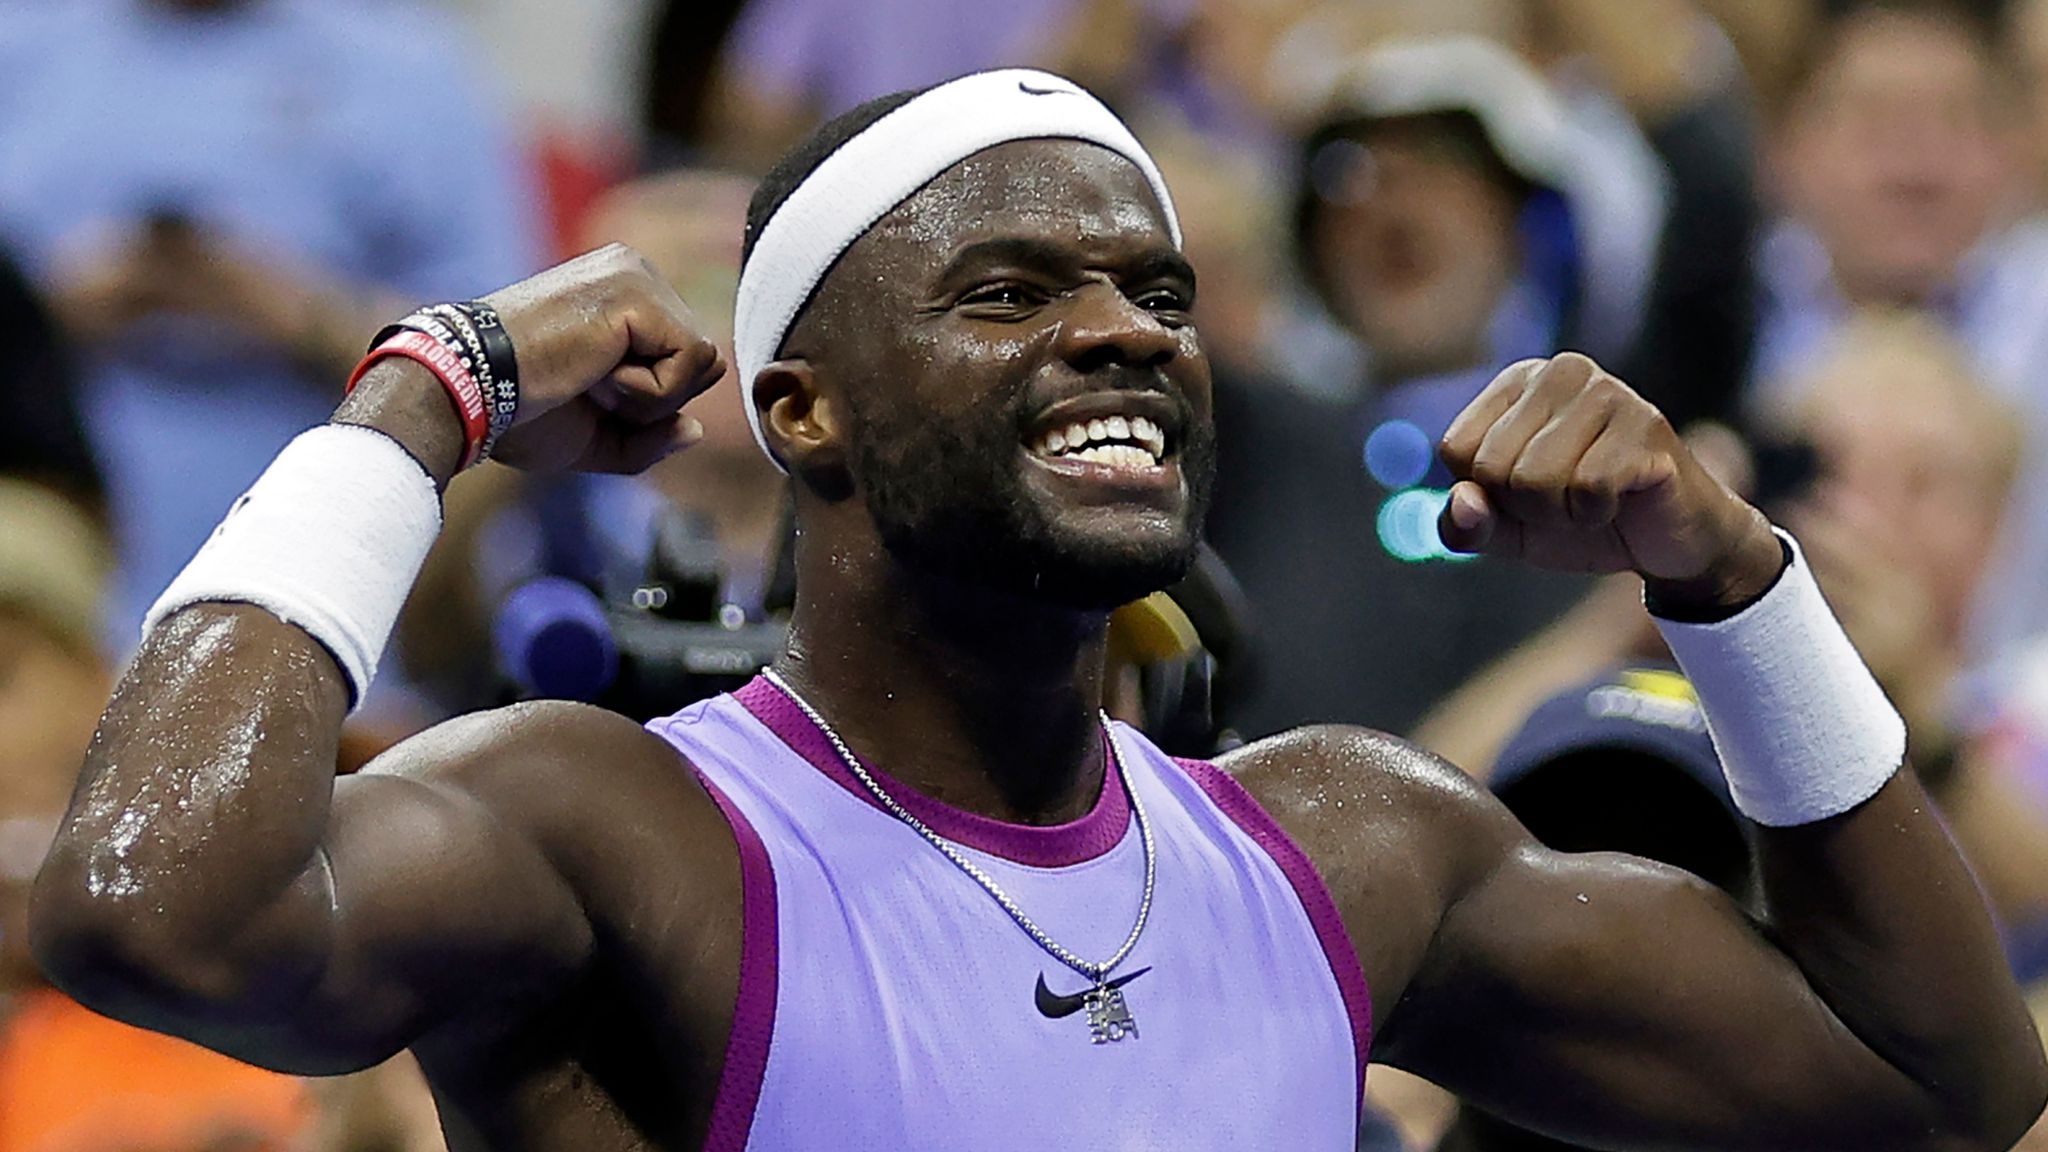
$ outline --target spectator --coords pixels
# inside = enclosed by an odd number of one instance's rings
[[[0,224],[89,356],[83,412],[108,480],[121,569],[111,622],[125,647],[146,605],[283,441],[331,411],[347,369],[370,332],[420,298],[469,296],[517,278],[534,263],[535,240],[520,172],[441,19],[379,4],[375,20],[359,19],[358,0],[54,0],[8,7],[0,39]]]
[[[658,5],[647,54],[648,70],[642,101],[643,167],[661,167],[701,157],[712,142],[719,54],[746,4],[743,0],[667,0]]]
[[[1850,320],[1797,389],[1802,399],[1770,424],[1811,453],[1812,475],[1795,495],[1762,494],[1775,516],[1802,540],[1822,584],[1864,657],[1908,720],[1915,759],[1924,772],[1948,758],[1950,732],[1977,710],[1962,696],[1971,612],[1985,578],[2023,455],[2023,415],[1982,381],[1963,346],[1933,319],[1922,315],[1866,315]]]
[[[1247,738],[1315,720],[1347,720],[1402,731],[1443,693],[1561,611],[1585,586],[1579,579],[1537,575],[1485,561],[1453,562],[1435,538],[1434,517],[1448,483],[1432,460],[1433,445],[1458,411],[1509,361],[1569,344],[1585,311],[1578,219],[1562,189],[1573,134],[1542,82],[1503,50],[1472,39],[1392,43],[1362,59],[1337,90],[1325,120],[1303,145],[1296,239],[1307,276],[1328,310],[1368,351],[1372,376],[1363,388],[1346,379],[1317,397],[1227,374],[1218,384],[1219,480],[1210,538],[1242,582],[1253,608],[1260,680],[1226,686],[1223,712]]]
[[[1858,306],[1929,307],[1953,324],[1996,378],[2031,353],[2044,313],[2019,310],[2031,282],[2015,276],[2010,266],[2039,254],[2026,238],[2007,233],[2021,186],[2014,111],[2015,77],[1997,26],[1962,0],[1855,0],[1831,6],[1809,35],[1799,80],[1776,128],[1770,161],[1784,217],[1763,246],[1759,268],[1767,295],[1754,378],[1764,392],[1801,380],[1797,368],[1825,345],[1829,335]]]
[[[2030,166],[2031,199],[2036,208],[2048,201],[2048,0],[2012,0],[2010,30],[2023,72],[2028,103],[2024,135],[2028,150],[2025,160]]]
[[[1765,297],[1751,397],[1756,410],[1782,407],[1811,375],[1805,371],[1858,304],[1924,306],[1964,342],[1979,374],[2037,426],[2048,412],[2039,366],[2048,351],[2048,224],[2015,215],[2024,206],[2026,175],[2017,138],[2019,91],[1998,23],[1973,4],[1932,0],[1863,0],[1835,7],[1815,26],[1802,81],[1777,128],[1772,163],[1786,215],[1765,242],[1758,261]],[[1973,608],[1966,662],[1986,676],[2048,625],[2048,457],[2037,437],[2026,455],[2012,513],[1992,551],[1993,576],[1979,584],[1984,599]]]
[[[729,330],[739,277],[742,232],[753,181],[729,173],[699,169],[657,174],[614,190],[594,212],[587,240],[592,245],[617,241],[631,244],[677,281],[677,289],[732,361]],[[649,473],[647,479],[674,504],[703,512],[721,548],[728,580],[727,599],[758,612],[766,598],[770,562],[780,548],[785,490],[783,478],[761,453],[745,420],[738,381],[730,375],[692,406],[705,428],[705,439],[690,451],[674,456]]]

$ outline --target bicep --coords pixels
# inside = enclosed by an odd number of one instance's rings
[[[451,737],[432,733],[395,750],[360,774],[337,781],[322,845],[295,884],[250,931],[241,948],[273,957],[279,974],[298,973],[287,1003],[243,1013],[194,1038],[257,1063],[302,1072],[350,1071],[383,1060],[441,1023],[482,1012],[514,1015],[585,961],[593,937],[575,894],[527,831],[514,826],[466,786],[459,762],[437,761],[435,754]]]
[[[1523,836],[1509,835],[1493,869],[1447,909],[1423,962],[1392,1015],[1380,1058],[1437,1081],[1497,1115],[1538,1130],[1595,1144],[1745,1146],[1808,1147],[1869,1146],[1927,1120],[1910,1082],[1842,1025],[1795,965],[1729,897],[1682,871],[1625,855],[1552,853]]]

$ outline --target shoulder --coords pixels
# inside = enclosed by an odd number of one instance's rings
[[[1485,789],[1449,762],[1392,735],[1360,727],[1325,725],[1296,729],[1238,749],[1215,762],[1241,784],[1309,857],[1336,904],[1358,948],[1381,1017],[1419,967],[1443,915],[1528,838],[1519,825]]]
[[[1513,822],[1481,785],[1451,763],[1405,740],[1377,730],[1347,725],[1314,725],[1294,729],[1245,746],[1218,759],[1216,764],[1252,793],[1275,819],[1315,840],[1328,837],[1354,841],[1360,832],[1390,821],[1427,836],[1485,835]]]
[[[710,845],[731,844],[721,816],[681,751],[629,718],[600,708],[566,701],[537,701],[462,716],[439,725],[393,748],[364,769],[364,775],[399,777],[476,802],[496,820],[533,841],[569,875],[609,870],[609,859],[625,849],[626,834],[635,828],[660,827],[680,841]]]

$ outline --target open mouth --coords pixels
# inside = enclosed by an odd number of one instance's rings
[[[1050,458],[1072,458],[1085,462],[1125,468],[1158,466],[1165,459],[1167,440],[1164,431],[1148,417],[1112,415],[1106,418],[1070,423],[1065,428],[1045,432],[1031,448],[1036,454]]]
[[[1166,396],[1155,392],[1115,392],[1082,397],[1053,406],[1044,413],[1024,441],[1029,454],[1044,462],[1069,468],[1084,465],[1134,477],[1161,472],[1171,459],[1177,410]]]

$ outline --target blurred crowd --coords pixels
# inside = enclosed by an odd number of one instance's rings
[[[1216,369],[1221,474],[1205,557],[1187,582],[1114,618],[1115,708],[1182,754],[1201,755],[1308,721],[1361,723],[1405,734],[1483,779],[1549,844],[1654,856],[1751,901],[1748,850],[1688,685],[1670,666],[1632,577],[1570,578],[1448,552],[1434,534],[1449,482],[1432,448],[1455,414],[1505,365],[1566,349],[1587,353],[1654,400],[1713,470],[1797,535],[1832,604],[1909,724],[1911,755],[1992,898],[2021,979],[2048,988],[2048,243],[2048,0],[639,0],[0,0],[0,1152],[440,1148],[430,1095],[405,1062],[331,1082],[282,1078],[92,1016],[40,982],[23,944],[26,891],[146,606],[283,442],[326,415],[371,332],[420,301],[481,296],[563,255],[622,240],[653,258],[715,336],[728,337],[751,181],[816,123],[869,97],[1010,63],[1061,70],[1105,96],[1155,152],[1174,189],[1202,286],[1196,314]],[[522,476],[488,465],[449,490],[446,528],[337,772],[443,717],[532,695],[577,696],[647,717],[738,682],[775,648],[788,593],[784,481],[755,451],[730,380],[698,402],[707,441],[639,479]],[[1554,1147],[1378,1069],[1363,1148]]]

